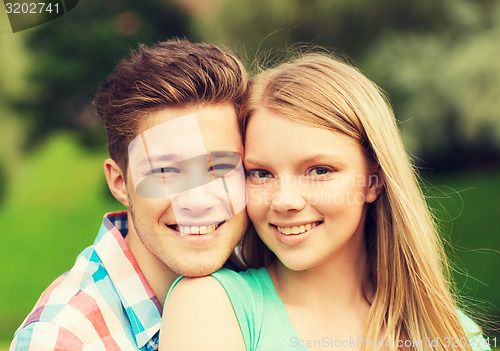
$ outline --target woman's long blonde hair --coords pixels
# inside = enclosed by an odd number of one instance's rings
[[[366,340],[388,340],[398,350],[403,342],[403,349],[424,350],[437,350],[429,345],[428,340],[440,339],[439,350],[444,350],[443,338],[456,338],[463,341],[466,336],[457,314],[457,307],[450,291],[451,285],[447,260],[434,223],[409,158],[404,148],[390,104],[378,87],[355,68],[339,59],[323,53],[309,53],[258,74],[252,79],[240,113],[240,125],[244,133],[249,118],[258,108],[266,108],[293,120],[317,127],[345,133],[360,142],[380,166],[385,183],[384,189],[376,201],[368,207],[365,235],[368,258],[367,276],[374,292],[364,334]],[[243,244],[244,259],[252,266],[264,266],[275,258],[254,233],[248,233]],[[467,345],[459,345],[455,350],[471,350]]]

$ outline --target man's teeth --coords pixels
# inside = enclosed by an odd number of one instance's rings
[[[305,232],[315,227],[322,222],[312,222],[314,223],[309,223],[304,225],[288,227],[283,227],[277,226],[278,231],[282,234],[289,235],[306,233]]]
[[[215,225],[205,226],[186,226],[178,225],[174,227],[175,230],[181,232],[179,233],[188,234],[207,234],[216,230],[220,225],[221,224],[213,224]]]

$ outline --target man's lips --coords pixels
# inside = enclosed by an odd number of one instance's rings
[[[180,225],[176,224],[172,225],[167,225],[169,228],[178,232],[185,235],[188,234],[195,235],[199,235],[208,234],[217,230],[225,221],[224,221],[209,225]]]

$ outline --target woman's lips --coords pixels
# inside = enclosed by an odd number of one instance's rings
[[[278,230],[281,234],[288,235],[295,235],[302,234],[306,232],[320,224],[321,224],[321,221],[314,221],[316,222],[312,222],[304,224],[297,225],[281,226],[275,225]]]

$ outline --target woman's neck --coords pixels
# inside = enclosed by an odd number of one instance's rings
[[[365,279],[367,263],[366,253],[363,248],[363,254],[345,258],[339,257],[326,263],[307,270],[297,271],[290,270],[278,261],[268,267],[269,273],[278,293],[286,309],[289,319],[301,339],[322,340],[326,336],[341,340],[349,340],[363,335],[366,321],[370,307],[367,297],[372,292],[367,286],[367,279]]]
[[[269,273],[279,295],[285,304],[324,308],[328,306],[336,310],[355,307],[362,305],[368,305],[367,296],[371,296],[372,291],[366,278],[368,270],[366,253],[364,246],[357,255],[339,255],[325,263],[310,269],[299,271],[294,271],[284,266],[281,262],[277,261],[268,267]]]

